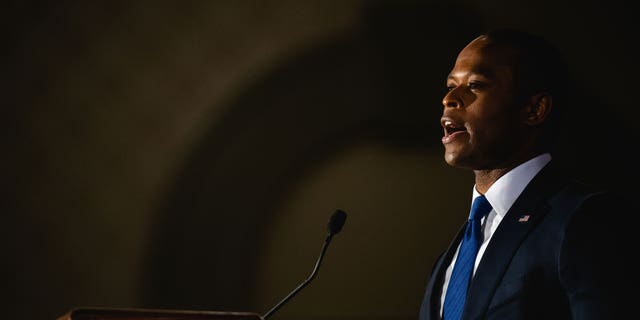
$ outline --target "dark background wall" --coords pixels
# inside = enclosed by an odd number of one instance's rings
[[[471,173],[447,167],[443,160],[438,123],[445,77],[459,49],[481,30],[496,26],[515,26],[539,33],[558,44],[570,60],[576,86],[563,140],[555,159],[586,181],[618,188],[638,180],[633,153],[638,137],[635,78],[640,72],[633,48],[637,30],[631,11],[620,0],[566,4],[556,1],[294,1],[7,1],[0,12],[2,20],[2,156],[0,249],[4,279],[0,303],[5,317],[15,319],[53,319],[78,306],[251,311],[263,314],[309,275],[324,239],[327,219],[338,208],[349,213],[344,231],[333,240],[317,279],[277,314],[277,319],[415,319],[431,265],[465,218],[473,180]]]

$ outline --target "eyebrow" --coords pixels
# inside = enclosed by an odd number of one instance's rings
[[[488,79],[492,79],[495,78],[496,73],[495,72],[492,68],[480,67],[476,68],[475,68],[468,72],[465,72],[465,76],[479,75]],[[456,78],[452,73],[448,73],[447,80],[453,80]]]

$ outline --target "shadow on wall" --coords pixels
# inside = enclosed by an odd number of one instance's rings
[[[269,306],[258,305],[255,291],[259,268],[258,259],[266,241],[266,226],[278,218],[278,209],[287,201],[302,177],[343,150],[367,141],[376,141],[395,148],[399,152],[441,156],[439,119],[441,110],[440,101],[444,88],[444,78],[448,71],[456,52],[478,28],[472,13],[448,6],[414,5],[370,6],[360,33],[332,41],[280,66],[241,94],[230,110],[205,136],[167,197],[167,204],[157,215],[147,268],[142,273],[148,276],[143,287],[145,306],[150,307],[225,310],[259,310]],[[468,22],[453,29],[442,30],[448,11],[454,9]],[[447,238],[458,226],[456,222],[435,237]],[[423,263],[427,271],[438,252],[429,252]],[[415,310],[407,310],[410,318],[416,311],[420,298],[419,294],[413,297]],[[417,281],[420,287],[425,280],[422,273]]]
[[[361,32],[323,45],[279,67],[239,95],[229,112],[206,134],[167,196],[166,206],[158,212],[147,267],[142,273],[147,275],[143,288],[145,307],[259,311],[269,307],[262,304],[256,293],[260,266],[260,254],[267,242],[267,227],[279,218],[279,209],[287,202],[302,178],[340,152],[369,141],[389,145],[400,154],[440,155],[439,137],[441,130],[438,123],[444,78],[457,52],[480,28],[476,15],[463,8],[425,5],[387,5],[370,7]],[[572,113],[557,155],[559,162],[585,180],[616,187],[622,179],[600,168],[615,166],[615,152],[634,140],[630,134],[613,139],[611,129],[592,127],[600,118],[603,105],[596,98],[579,95],[580,112]],[[457,229],[467,204],[463,204],[429,219],[432,239],[448,239]],[[407,309],[395,319],[414,319],[421,297],[414,288],[403,291],[397,288],[400,295],[406,294]],[[426,274],[440,249],[420,252],[419,262]],[[461,189],[455,200],[466,194],[471,184],[439,181],[441,189]],[[351,318],[370,317],[376,305],[369,305]],[[457,12],[455,28],[444,28],[452,11]],[[421,288],[427,278],[416,278],[415,288]],[[390,191],[389,198],[398,197]],[[442,191],[443,197],[451,193]]]
[[[0,267],[7,279],[0,297],[5,317],[16,319],[51,319],[75,305],[138,305],[153,307],[266,311],[309,274],[324,235],[323,223],[337,206],[350,213],[344,230],[329,251],[318,279],[277,315],[279,319],[415,319],[429,268],[465,217],[472,180],[469,172],[447,168],[443,161],[438,124],[445,76],[456,53],[481,27],[504,23],[540,32],[564,46],[579,80],[556,160],[585,180],[621,188],[638,179],[628,154],[636,147],[638,108],[630,108],[638,66],[632,48],[637,22],[622,1],[592,2],[577,6],[550,1],[465,3],[474,8],[380,1],[366,9],[360,31],[331,40],[285,62],[237,94],[229,108],[212,103],[210,110],[232,110],[209,128],[165,196],[158,195],[192,137],[206,108],[201,100],[229,97],[229,91],[203,95],[205,84],[233,83],[256,72],[232,68],[224,57],[249,48],[251,54],[231,60],[233,67],[245,63],[259,67],[296,46],[351,27],[352,12],[363,0],[344,1],[339,28],[324,20],[334,11],[330,2],[282,0],[260,7],[251,2],[197,2],[153,1],[153,8],[144,2],[110,1],[98,4],[75,0],[56,1],[5,1],[0,14],[7,27],[0,31],[6,51],[2,59],[5,87],[0,117],[4,129],[1,161],[5,171],[0,183],[4,229],[0,241],[5,258]],[[159,197],[167,201],[154,213],[154,237],[146,242],[147,216]],[[286,27],[301,21],[301,33]],[[304,18],[295,15],[302,8],[310,8]],[[258,51],[274,53],[257,60]],[[147,265],[138,269],[141,253]],[[147,278],[139,285],[139,274]],[[276,41],[269,47],[266,38]]]

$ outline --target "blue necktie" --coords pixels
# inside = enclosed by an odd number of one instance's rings
[[[481,218],[492,210],[492,207],[483,194],[475,198],[473,202],[469,219],[466,224],[464,235],[452,273],[448,286],[443,307],[443,319],[448,320],[457,320],[461,318],[470,281],[473,272],[475,260],[478,250],[482,241],[481,222]]]

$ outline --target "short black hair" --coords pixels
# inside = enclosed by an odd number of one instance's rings
[[[517,78],[520,93],[528,95],[544,92],[548,93],[552,98],[553,104],[549,117],[546,142],[550,146],[554,141],[560,130],[560,124],[568,105],[569,93],[571,89],[569,71],[569,67],[564,55],[555,44],[536,34],[511,28],[499,28],[487,31],[481,35],[485,37],[494,45],[507,47],[515,51],[518,71]]]

